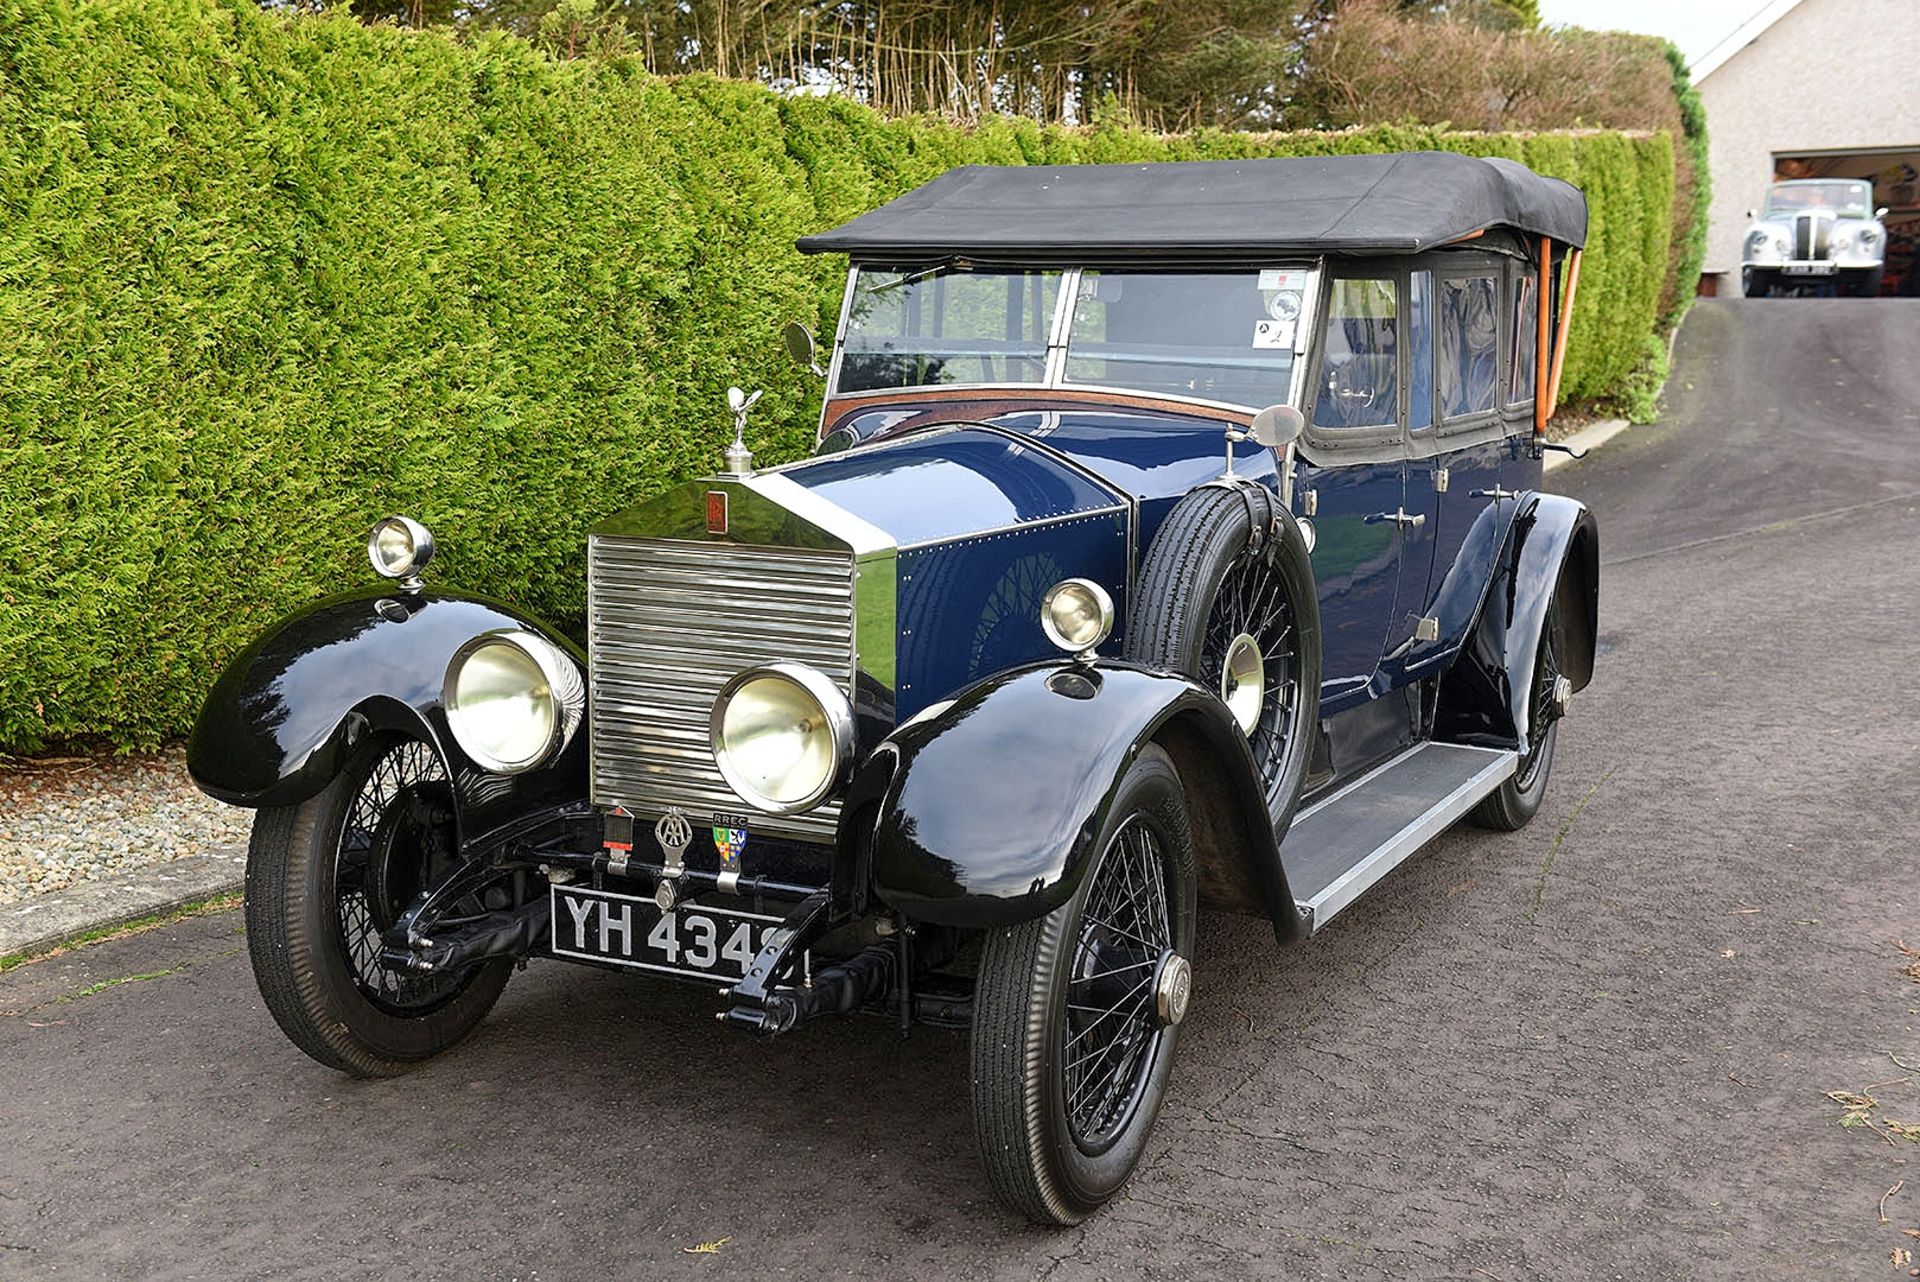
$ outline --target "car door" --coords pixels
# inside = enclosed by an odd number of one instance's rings
[[[1401,345],[1402,279],[1397,273],[1348,269],[1329,280],[1320,358],[1315,368],[1313,405],[1307,432],[1309,462],[1296,481],[1296,506],[1311,518],[1316,538],[1311,560],[1318,587],[1322,634],[1322,713],[1329,716],[1367,699],[1394,619],[1405,542],[1400,516],[1404,497],[1405,354]]]

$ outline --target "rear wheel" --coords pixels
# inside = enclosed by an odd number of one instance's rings
[[[342,772],[322,793],[296,806],[262,810],[255,818],[247,865],[245,905],[251,961],[266,1005],[287,1036],[314,1060],[363,1078],[396,1074],[462,1040],[493,1006],[509,975],[510,961],[489,962],[449,973],[416,974],[389,969],[380,962],[381,935],[417,895],[448,869],[455,855],[451,792],[438,757],[421,741],[386,739],[355,751]]]
[[[1571,685],[1560,668],[1559,657],[1564,651],[1563,628],[1556,602],[1550,602],[1537,651],[1530,689],[1527,738],[1515,774],[1482,801],[1470,816],[1478,826],[1500,831],[1516,831],[1530,822],[1540,807],[1552,766],[1558,725]]]
[[[1091,866],[1071,900],[1041,919],[988,932],[979,965],[971,1044],[973,1120],[984,1167],[997,1197],[1041,1224],[1074,1224],[1118,1193],[1136,1167],[1162,1103],[1190,993],[1196,893],[1193,849],[1187,810],[1175,766],[1159,748],[1149,746],[1132,764],[1117,790]]]

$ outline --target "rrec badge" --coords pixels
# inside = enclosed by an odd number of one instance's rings
[[[712,830],[713,839],[721,861],[721,872],[739,872],[740,860],[748,835],[746,828],[715,826]]]

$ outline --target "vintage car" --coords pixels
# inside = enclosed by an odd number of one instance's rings
[[[1743,244],[1742,289],[1745,297],[1767,297],[1775,292],[1834,291],[1855,296],[1875,296],[1881,291],[1888,238],[1882,221],[1888,210],[1873,208],[1873,183],[1863,179],[1810,179],[1779,182],[1769,188],[1763,210],[1748,212],[1753,221]]]
[[[349,1074],[392,1074],[455,1044],[487,1014],[516,962],[551,957],[710,985],[722,1024],[777,1035],[834,1012],[971,1028],[971,1105],[988,1182],[1009,1206],[1042,1222],[1073,1223],[1114,1195],[1137,1164],[1163,1100],[1183,1018],[1215,981],[1191,971],[1203,907],[1264,916],[1283,944],[1321,931],[1370,886],[1459,819],[1518,830],[1540,807],[1568,698],[1588,683],[1596,653],[1597,527],[1580,502],[1538,490],[1587,221],[1582,194],[1510,161],[1418,154],[1183,163],[959,169],[800,247],[851,259],[829,370],[819,371],[804,329],[787,337],[827,384],[816,455],[756,470],[742,393],[723,472],[674,485],[594,526],[587,538],[585,644],[507,604],[427,586],[433,537],[404,516],[375,524],[367,552],[387,587],[333,598],[269,630],[218,678],[190,741],[192,776],[214,798],[257,809],[245,893],[250,951],[267,1007],[302,1051]]]

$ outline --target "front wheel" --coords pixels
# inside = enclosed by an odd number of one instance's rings
[[[511,963],[504,959],[442,974],[401,973],[381,965],[381,935],[418,894],[446,871],[455,856],[451,792],[439,760],[426,743],[387,739],[359,748],[326,790],[296,806],[261,810],[254,821],[246,872],[245,905],[249,951],[261,993],[276,1022],[297,1046],[322,1064],[363,1078],[397,1074],[462,1040],[490,1010],[508,979]]]
[[[1174,765],[1162,750],[1149,745],[1126,771],[1105,822],[1093,862],[1071,900],[1041,919],[988,932],[978,971],[971,1048],[973,1118],[980,1153],[993,1191],[1007,1205],[1040,1223],[1070,1225],[1092,1213],[1119,1191],[1138,1163],[1161,1105],[1190,994],[1196,887],[1189,814]]]

